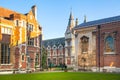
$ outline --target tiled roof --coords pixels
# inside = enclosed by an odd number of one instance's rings
[[[0,17],[10,18],[9,17],[11,16],[9,15],[15,14],[19,14],[25,16],[24,14],[20,13],[17,12],[6,8],[4,8],[0,6]]]
[[[75,27],[75,29],[81,28],[84,27],[88,27],[98,25],[107,23],[120,21],[120,16],[114,16],[116,17],[111,17],[97,20],[93,21],[88,21],[90,22],[83,23]]]
[[[61,43],[64,47],[65,43],[65,37],[61,37],[63,38],[58,38],[54,39],[44,40],[43,39],[42,44],[44,47],[48,47],[48,45],[52,47],[53,47],[53,45],[59,46]]]

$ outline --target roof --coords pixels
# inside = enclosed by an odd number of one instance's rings
[[[91,21],[84,23],[80,24],[74,28],[76,29],[80,28],[93,26],[107,23],[120,21],[120,16],[113,16],[115,17],[111,17],[97,20]]]
[[[48,47],[48,45],[52,47],[54,46],[52,45],[56,45],[58,47],[60,44],[64,46],[65,44],[65,37],[60,37],[62,38],[57,38],[53,39],[45,40],[42,41],[42,45],[45,47]]]
[[[0,17],[5,17],[9,18],[11,14],[19,14],[23,15],[25,14],[19,13],[18,12],[5,8],[4,8],[0,6]]]

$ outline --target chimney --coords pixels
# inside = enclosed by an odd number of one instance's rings
[[[33,5],[31,9],[32,9],[32,12],[36,20],[37,20],[37,9],[36,5]]]

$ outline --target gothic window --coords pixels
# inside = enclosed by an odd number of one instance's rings
[[[109,36],[107,38],[106,36],[105,43],[105,52],[114,52],[114,41],[113,37]]]
[[[84,35],[81,39],[81,47],[82,53],[87,53],[88,51],[89,42],[89,38],[85,36]]]
[[[1,64],[10,64],[10,51],[9,44],[6,44],[2,43],[1,46]]]

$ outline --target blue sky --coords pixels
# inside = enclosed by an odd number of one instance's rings
[[[97,20],[98,19],[105,18],[109,17],[116,16],[120,15],[120,0],[0,0],[0,6],[16,11],[22,13],[28,13],[26,12],[30,11],[32,5],[36,5],[38,9],[38,21],[42,27],[43,29],[44,40],[45,39],[49,39],[61,37],[64,37],[65,30],[66,30],[70,13],[72,7],[73,16],[74,14],[74,19],[77,18],[79,19],[79,24],[83,22],[84,16],[85,14],[87,17],[87,21]]]

